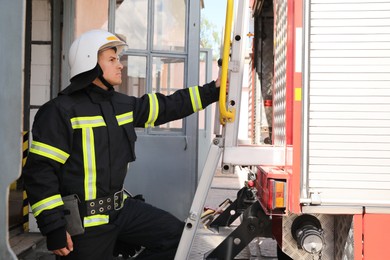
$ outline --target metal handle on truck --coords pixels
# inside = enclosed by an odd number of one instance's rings
[[[235,116],[234,109],[227,110],[226,105],[226,88],[227,82],[228,66],[230,49],[231,41],[230,37],[231,37],[232,18],[233,14],[233,8],[234,0],[228,0],[227,3],[225,24],[224,41],[223,53],[222,64],[221,78],[220,87],[219,106],[220,110],[220,122],[223,126],[227,122],[233,122]]]

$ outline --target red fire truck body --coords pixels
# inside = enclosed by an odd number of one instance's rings
[[[383,8],[390,7],[390,1],[353,0],[349,1],[325,0],[285,0],[272,2],[273,18],[273,45],[272,138],[272,146],[285,148],[285,165],[258,165],[256,185],[258,200],[266,213],[272,217],[272,228],[273,234],[283,252],[294,259],[312,259],[316,257],[324,259],[390,259],[390,251],[386,250],[387,240],[383,238],[390,230],[390,159],[389,154],[390,84],[390,44],[390,16],[386,15]],[[255,16],[255,22],[260,23],[267,15],[263,11]],[[259,1],[252,1],[253,8],[259,7]],[[257,41],[264,43],[264,39]]]

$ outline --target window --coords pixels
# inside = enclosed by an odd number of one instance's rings
[[[129,49],[140,50],[146,50],[147,46],[148,34],[147,35],[148,27],[148,0],[126,0],[124,1],[117,1],[116,9],[115,14],[115,33],[119,34],[126,41],[128,45]]]
[[[115,89],[122,93],[132,96],[141,96],[146,94],[146,56],[141,56],[123,55],[121,58],[121,62],[124,67],[122,73],[122,84]]]
[[[185,48],[185,20],[186,9],[185,1],[181,0],[154,0],[154,17],[153,40],[153,50],[175,51],[184,52]]]
[[[117,90],[125,94],[139,97],[147,93],[152,93],[159,92],[166,95],[172,94],[176,90],[181,89],[185,87],[186,63],[187,56],[186,49],[186,10],[187,2],[184,0],[156,0],[152,1],[144,0],[114,0],[116,8],[115,12],[114,24],[115,32],[127,42],[128,48],[123,54],[121,60],[124,66],[122,86],[118,87]],[[183,133],[184,129],[184,120],[178,120],[146,130],[147,134],[172,134]],[[137,129],[137,131],[144,131],[143,129]]]
[[[152,92],[157,92],[161,93],[165,95],[169,95],[179,89],[182,89],[184,84],[184,58],[166,57],[153,57],[152,74]],[[157,127],[153,130],[161,129],[166,131],[166,128],[169,128],[173,131],[180,131],[183,126],[183,120],[177,120]]]

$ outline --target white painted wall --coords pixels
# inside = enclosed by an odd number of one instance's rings
[[[31,80],[30,105],[41,105],[50,99],[50,77],[51,55],[51,27],[50,23],[51,11],[49,0],[32,0],[32,35]]]
[[[41,105],[50,100],[50,90],[51,58],[51,6],[49,0],[32,0],[32,34],[31,57],[31,77],[30,100],[30,105]],[[39,231],[34,217],[30,209],[29,214],[29,231],[32,232],[40,232]],[[38,109],[30,109],[30,131],[34,117]]]

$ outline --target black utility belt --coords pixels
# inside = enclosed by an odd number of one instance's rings
[[[102,214],[112,210],[119,210],[123,207],[124,201],[124,190],[121,190],[111,195],[104,197],[98,198],[93,200],[89,200],[85,202],[86,208],[86,215],[88,216],[92,216],[98,214]]]

